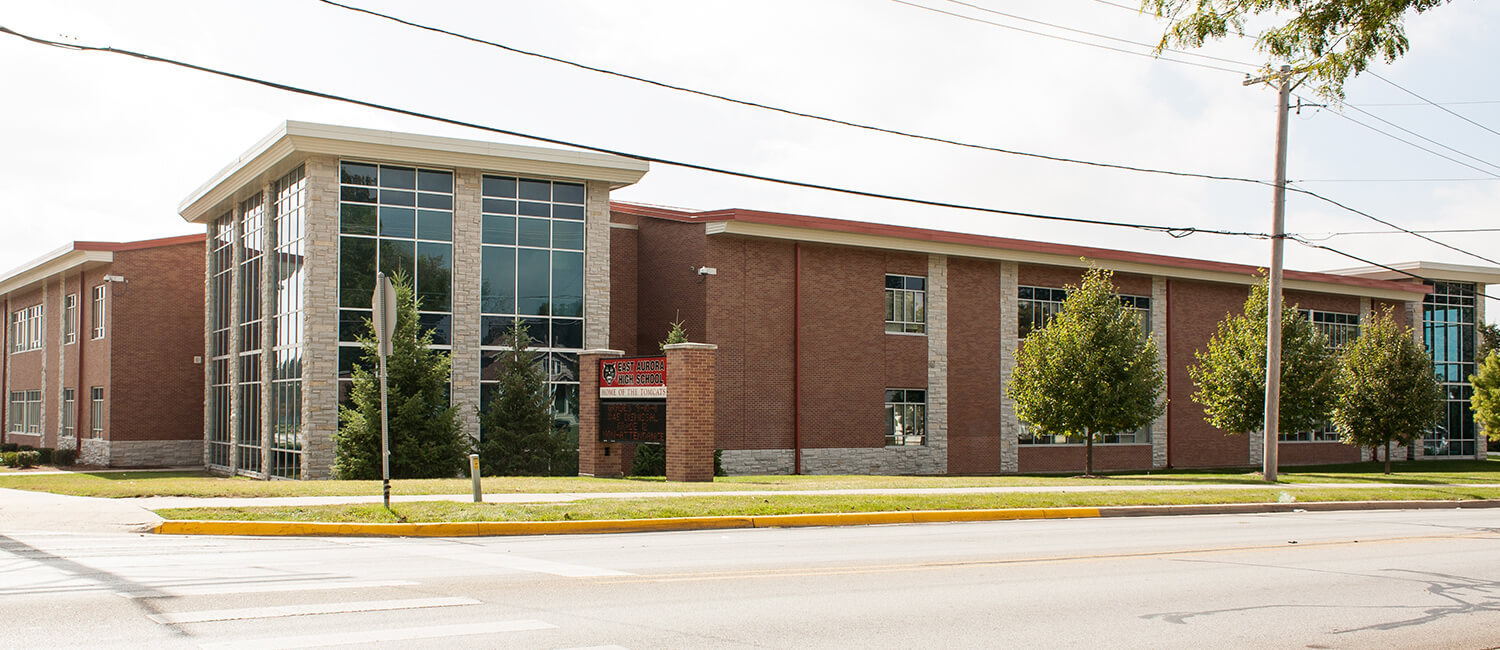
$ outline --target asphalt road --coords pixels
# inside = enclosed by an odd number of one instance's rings
[[[718,531],[560,537],[439,539],[166,537],[115,533],[5,532],[0,524],[0,647],[314,647],[343,644],[374,647],[661,648],[836,647],[1407,647],[1480,648],[1500,646],[1500,510],[1305,513]]]

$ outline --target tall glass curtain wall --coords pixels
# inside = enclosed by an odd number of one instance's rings
[[[1474,372],[1476,335],[1475,285],[1466,283],[1428,282],[1435,290],[1423,300],[1423,339],[1434,363],[1434,368],[1446,394],[1444,408],[1433,430],[1424,438],[1424,456],[1472,456],[1476,451],[1476,428],[1470,405],[1473,390],[1467,379]]]
[[[241,234],[239,276],[239,321],[237,439],[235,459],[235,468],[240,471],[261,472],[261,334],[262,328],[261,265],[263,261],[264,214],[262,197],[257,195],[242,202],[239,208]]]
[[[360,360],[359,336],[366,332],[376,272],[405,277],[414,287],[421,329],[432,333],[433,348],[451,350],[452,310],[452,271],[453,173],[449,171],[346,161],[341,163],[339,298],[339,371],[341,400],[347,397],[354,367]]]
[[[1043,328],[1061,311],[1068,292],[1064,289],[1022,286],[1018,288],[1018,337],[1024,341],[1030,333]],[[1126,308],[1134,311],[1139,317],[1142,329],[1148,335],[1152,332],[1151,297],[1120,294],[1116,296]],[[1030,432],[1028,423],[1022,421],[1018,440],[1020,444],[1034,445],[1049,444],[1081,444],[1085,441],[1080,437],[1064,435],[1038,435]],[[1103,444],[1142,444],[1151,442],[1151,424],[1132,432],[1105,434],[1102,440]]]
[[[210,342],[209,389],[210,415],[208,423],[208,464],[226,469],[231,466],[232,416],[231,409],[231,374],[232,352],[230,348],[231,310],[233,288],[234,212],[229,212],[214,220],[211,227],[210,252]]]
[[[272,352],[270,392],[271,408],[270,475],[285,478],[300,478],[302,441],[302,323],[304,268],[305,179],[303,169],[298,168],[272,185],[273,206],[272,215],[274,314],[270,321]]]
[[[481,362],[482,402],[487,404],[500,377],[500,363],[506,332],[516,318],[522,320],[545,366],[557,421],[576,428],[578,403],[578,352],[583,346],[583,288],[585,189],[582,184],[486,175],[482,179]]]

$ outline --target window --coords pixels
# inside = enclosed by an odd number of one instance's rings
[[[97,439],[102,438],[104,433],[105,425],[104,392],[103,387],[91,387],[91,400],[90,421],[91,427],[90,438]]]
[[[1055,315],[1061,312],[1063,303],[1067,297],[1067,290],[1024,286],[1018,288],[1018,337],[1024,340],[1032,331],[1045,327]],[[1135,311],[1139,315],[1142,328],[1147,333],[1151,333],[1151,298],[1146,296],[1126,295],[1122,294],[1117,296],[1124,306]]]
[[[42,345],[43,326],[41,320],[42,306],[40,304],[16,311],[11,314],[11,336],[13,353],[40,349]]]
[[[1340,350],[1359,337],[1360,329],[1360,318],[1359,314],[1337,312],[1310,310],[1303,309],[1298,312],[1306,318],[1320,331],[1327,337],[1330,347],[1335,350]]]
[[[885,394],[886,436],[886,446],[920,446],[926,443],[926,391],[918,389],[886,389]]]
[[[31,390],[29,391],[14,391],[9,394],[9,420],[8,427],[10,432],[18,433],[41,434],[41,390]]]
[[[274,310],[269,321],[273,360],[270,393],[271,441],[268,474],[283,478],[300,478],[303,438],[301,402],[302,388],[302,342],[301,327],[304,297],[303,278],[305,199],[306,181],[303,169],[299,167],[276,182],[272,190],[273,202],[270,210],[274,235],[272,243]]]
[[[68,294],[64,297],[63,332],[64,344],[72,344],[76,342],[77,315],[77,294]]]
[[[1473,456],[1476,452],[1477,429],[1471,406],[1473,388],[1467,379],[1475,371],[1476,353],[1476,284],[1432,281],[1433,292],[1425,297],[1422,307],[1422,329],[1423,339],[1445,394],[1445,408],[1438,416],[1433,429],[1424,439],[1424,456]]]
[[[1029,423],[1022,421],[1018,441],[1021,445],[1084,444],[1084,439],[1080,436],[1062,434],[1052,435],[1042,435],[1032,432]],[[1131,432],[1104,434],[1098,444],[1147,444],[1151,442],[1151,424]]]
[[[106,314],[106,284],[101,284],[93,287],[92,293],[91,318],[92,339],[100,339],[105,336]]]
[[[228,469],[230,465],[232,421],[230,410],[230,400],[233,389],[230,374],[230,331],[234,324],[231,317],[233,287],[234,211],[227,211],[214,221],[210,231],[212,249],[209,258],[211,278],[209,297],[211,304],[209,319],[210,334],[209,391],[206,397],[211,402],[211,415],[208,422],[208,463],[213,466]]]
[[[76,417],[76,401],[75,390],[71,388],[64,388],[63,393],[62,420],[62,436],[67,437],[75,437]]]
[[[925,333],[925,277],[888,274],[885,277],[885,332],[890,333],[907,333],[920,334]]]

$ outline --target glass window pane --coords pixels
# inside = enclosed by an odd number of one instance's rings
[[[481,339],[480,344],[484,346],[505,346],[507,332],[513,319],[509,316],[484,316],[481,320]]]
[[[340,196],[342,201],[349,201],[371,203],[376,203],[376,190],[370,188],[345,186],[341,188]]]
[[[550,245],[550,220],[522,218],[518,220],[518,245],[525,246],[546,247]]]
[[[516,201],[508,199],[486,198],[482,200],[482,212],[486,213],[501,214],[516,214]]]
[[[482,177],[482,195],[486,197],[516,198],[516,179],[512,178],[505,178],[489,176]]]
[[[481,381],[498,381],[502,375],[503,371],[502,360],[502,353],[497,351],[493,352],[487,351],[481,353],[480,357],[481,373]],[[485,386],[484,392],[487,396],[493,392],[493,386]]]
[[[415,189],[415,170],[411,168],[380,166],[380,186],[384,188]]]
[[[505,247],[483,246],[482,263],[481,309],[482,313],[505,314],[515,314],[515,249]]]
[[[375,235],[377,231],[376,226],[376,207],[368,205],[345,204],[341,205],[341,224],[340,229],[341,233],[350,234]]]
[[[382,189],[380,192],[380,202],[385,205],[415,206],[415,193],[408,191]]]
[[[553,201],[563,203],[584,204],[584,186],[580,184],[566,183],[558,182],[553,184]]]
[[[341,166],[341,182],[347,184],[366,185],[373,186],[377,184],[377,169],[375,165],[345,162]]]
[[[452,210],[452,197],[448,194],[420,193],[418,196],[418,207],[431,209]]]
[[[451,341],[451,324],[452,316],[448,314],[425,314],[419,314],[419,326],[422,332],[430,332],[432,336],[431,342],[435,345],[449,345]]]
[[[584,250],[584,231],[582,222],[554,221],[552,225],[553,230],[552,237],[553,248],[569,250]]]
[[[531,340],[531,347],[542,347],[546,346],[549,339],[548,328],[548,319],[544,318],[522,318],[522,324]],[[546,355],[538,355],[543,357]]]
[[[417,215],[417,227],[416,234],[418,238],[445,241],[451,241],[452,233],[452,213],[444,211],[418,210]]]
[[[557,219],[565,219],[582,221],[585,217],[585,211],[583,206],[561,205],[552,205],[552,216]]]
[[[583,321],[576,319],[554,319],[552,323],[552,347],[560,348],[583,349]]]
[[[582,253],[562,252],[554,252],[552,262],[552,316],[582,316],[583,290],[583,257]]]
[[[550,216],[550,205],[545,203],[521,201],[518,207],[519,214],[527,216],[546,217]]]
[[[550,307],[549,284],[551,275],[550,270],[550,253],[545,250],[517,249],[517,313],[524,315],[548,315]]]
[[[373,293],[376,269],[376,240],[344,236],[341,240],[340,261],[340,306],[368,308]]]
[[[343,379],[351,378],[353,370],[357,365],[362,367],[366,365],[362,355],[362,350],[360,347],[348,346],[341,346],[338,348],[339,360],[339,377]]]
[[[379,211],[380,235],[386,237],[397,237],[410,238],[415,236],[415,211],[409,208],[387,207],[381,207]]]
[[[449,311],[451,307],[451,284],[452,256],[451,245],[439,243],[419,242],[417,248],[418,252],[416,286],[420,309],[430,311]]]
[[[925,291],[925,278],[908,276],[905,280],[906,285],[906,289],[916,291]]]
[[[360,335],[369,333],[369,327],[367,323],[371,316],[370,311],[342,309],[339,312],[339,341],[344,342],[357,342]],[[373,285],[371,292],[373,294]]]
[[[516,241],[516,218],[507,216],[485,215],[482,218],[482,241],[486,244],[514,245]]]
[[[418,189],[431,192],[436,192],[451,193],[453,188],[452,173],[444,171],[438,171],[420,170],[417,177],[418,183]]]
[[[528,180],[522,179],[519,185],[519,197],[523,199],[541,201],[547,201],[551,199],[551,183],[547,181]]]
[[[394,277],[399,272],[410,280],[414,277],[415,261],[414,242],[404,241],[380,240],[379,245],[380,256],[379,265],[380,270],[388,276]],[[373,291],[373,282],[370,289],[366,294],[364,301],[368,302]]]

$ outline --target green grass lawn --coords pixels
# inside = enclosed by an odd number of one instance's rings
[[[762,476],[720,477],[711,483],[672,483],[661,478],[599,479],[576,477],[494,477],[483,479],[485,493],[646,492],[728,492],[754,490],[888,489],[1011,486],[1219,484],[1264,484],[1258,474],[1242,470],[1175,470],[1113,474],[1088,479],[1065,476],[916,477],[912,476]],[[85,472],[51,475],[0,472],[0,487],[99,497],[191,496],[196,497],[269,497],[379,495],[380,481],[277,481],[215,477],[198,472]],[[1279,475],[1282,483],[1397,483],[1407,485],[1500,484],[1500,460],[1481,461],[1435,461],[1395,463],[1395,474],[1384,476],[1378,463],[1287,468]],[[393,495],[467,494],[472,490],[469,479],[393,480]]]
[[[1192,490],[1121,492],[906,495],[829,495],[705,496],[590,500],[557,504],[495,504],[441,501],[396,503],[390,512],[379,504],[277,507],[159,509],[155,512],[167,519],[387,523],[405,522],[538,521],[631,519],[700,516],[736,516],[792,514],[1025,508],[1048,507],[1244,503],[1278,502],[1289,498],[1287,491],[1274,488],[1229,490],[1208,488]],[[1321,501],[1455,500],[1500,498],[1500,487],[1465,488],[1429,486],[1385,488],[1300,488],[1294,495],[1298,502]]]

